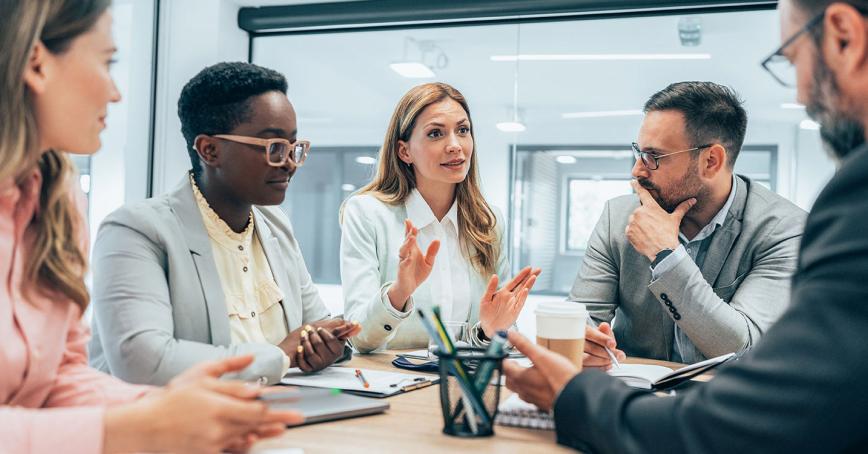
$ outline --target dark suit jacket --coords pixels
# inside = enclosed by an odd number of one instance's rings
[[[868,452],[868,274],[868,145],[852,151],[815,203],[804,232],[797,272],[793,279],[791,306],[777,323],[770,328],[760,343],[740,359],[722,368],[713,381],[671,397],[660,397],[631,389],[600,371],[581,372],[568,383],[555,402],[555,418],[559,443],[596,452],[729,452]]]

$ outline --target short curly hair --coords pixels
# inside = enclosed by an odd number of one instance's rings
[[[250,98],[271,91],[279,91],[286,94],[288,89],[286,78],[279,72],[253,64],[244,62],[223,62],[204,68],[183,87],[178,103],[178,113],[181,123],[181,131],[185,139],[191,162],[193,174],[197,176],[202,172],[198,154],[195,148],[195,137],[201,134],[219,134],[228,132],[250,118]]]

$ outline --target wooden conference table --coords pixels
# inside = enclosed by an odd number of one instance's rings
[[[495,425],[495,436],[472,439],[460,438],[442,434],[443,422],[439,398],[439,387],[436,385],[387,398],[391,408],[382,414],[289,428],[285,434],[278,438],[259,442],[251,452],[264,454],[290,448],[302,448],[305,454],[345,452],[354,454],[367,453],[403,452],[411,454],[469,452],[476,453],[542,453],[575,452],[555,444],[555,432]],[[375,354],[357,355],[345,366],[365,369],[398,370],[390,364],[398,350]],[[660,361],[630,358],[626,362],[633,363],[657,364],[677,369],[682,364]],[[504,387],[501,393],[502,399],[512,393]]]

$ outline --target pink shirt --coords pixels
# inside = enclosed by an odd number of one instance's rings
[[[33,292],[26,292],[22,282],[28,246],[34,234],[29,224],[37,212],[42,174],[36,169],[18,186],[11,179],[0,183],[0,275],[5,279],[0,294],[0,443],[0,451],[18,453],[102,453],[104,408],[108,405],[131,401],[145,393],[150,388],[130,385],[88,367],[86,349],[90,331],[81,323],[79,306],[62,297],[49,297]],[[86,232],[82,232],[82,247],[87,249]]]

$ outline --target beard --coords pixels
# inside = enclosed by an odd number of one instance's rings
[[[690,209],[693,211],[700,209],[707,201],[709,197],[709,191],[700,180],[698,174],[699,170],[697,169],[688,170],[683,177],[672,185],[674,189],[670,191],[664,191],[647,179],[637,179],[638,183],[650,192],[655,201],[667,212],[671,213],[683,202],[691,198],[696,198],[696,204]],[[697,168],[698,166],[698,160],[695,160]]]
[[[822,55],[818,53],[814,67],[814,82],[806,108],[807,115],[820,124],[820,136],[827,152],[835,160],[839,162],[853,150],[865,144],[865,130],[863,124],[841,109],[842,98],[833,74],[830,68],[826,65]]]

